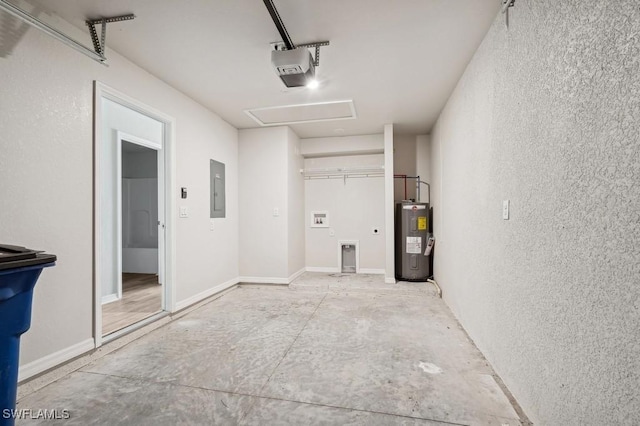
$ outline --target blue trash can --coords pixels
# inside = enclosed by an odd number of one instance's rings
[[[17,382],[18,377],[20,336],[30,328],[33,289],[43,268],[55,265],[56,256],[47,254],[17,246],[0,245],[0,426],[14,425],[15,421],[12,412],[6,410],[15,410],[16,406]]]

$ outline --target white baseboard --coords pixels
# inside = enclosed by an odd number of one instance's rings
[[[389,277],[385,277],[385,283],[388,284],[396,284],[396,282],[397,282],[395,278]]]
[[[334,267],[306,267],[306,271],[309,272],[332,273],[339,273],[341,269]]]
[[[300,276],[301,275],[306,271],[306,268],[303,267],[298,271],[291,275],[288,279],[288,283],[290,283]]]
[[[19,367],[18,380],[19,382],[30,378],[40,373],[52,368],[94,349],[95,345],[94,339],[90,338],[71,346],[26,364]]]
[[[374,269],[360,268],[358,272],[358,273],[363,274],[385,274],[385,269]]]
[[[289,278],[269,277],[243,277],[239,277],[239,283],[247,283],[268,284],[289,284]]]
[[[117,301],[118,300],[120,299],[116,293],[113,294],[107,295],[106,296],[102,296],[101,303],[102,305]]]
[[[174,311],[175,312],[179,311],[201,301],[209,297],[228,289],[239,283],[240,278],[238,277],[233,279],[219,285],[213,287],[179,302],[176,303]]]

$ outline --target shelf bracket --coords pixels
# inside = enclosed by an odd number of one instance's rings
[[[106,27],[108,23],[125,21],[134,19],[136,15],[130,14],[122,15],[112,17],[89,20],[85,21],[89,29],[91,38],[95,52],[100,56],[104,58],[106,46]],[[96,29],[96,25],[101,25],[101,35],[99,39]]]

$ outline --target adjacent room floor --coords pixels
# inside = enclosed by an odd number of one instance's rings
[[[154,274],[123,273],[122,282],[123,295],[122,293],[122,299],[103,305],[102,309],[103,319],[103,335],[107,335],[135,323],[143,320],[161,311],[162,309],[162,298],[161,291],[162,287],[158,282],[158,276]]]
[[[384,284],[382,276],[306,273],[289,287],[244,285],[35,392],[19,400],[18,409],[68,409],[71,419],[58,421],[66,425],[110,424],[161,425],[188,424],[304,425],[308,424],[401,425],[520,425],[520,420],[514,408],[496,382],[491,368],[429,285],[425,283]]]

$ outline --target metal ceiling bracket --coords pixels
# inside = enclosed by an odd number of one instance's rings
[[[105,65],[105,58],[101,55],[95,52],[46,23],[22,9],[21,9],[5,0],[0,0],[0,10],[8,13],[61,42],[101,64]]]
[[[515,6],[515,0],[502,0],[502,6],[501,13],[505,15],[505,25],[508,30],[509,27],[509,9]]]
[[[302,44],[298,45],[298,47],[315,48],[314,62],[314,66],[317,67],[319,66],[320,56],[320,47],[322,46],[326,46],[330,45],[330,41],[321,41],[323,42],[318,42]]]
[[[502,13],[506,13],[507,9],[515,6],[515,0],[503,0]]]
[[[129,20],[133,20],[136,16],[132,14],[126,14],[128,15],[123,15],[106,18],[94,19],[85,21],[89,29],[91,38],[95,52],[102,57],[104,57],[106,45],[106,23],[119,22]],[[99,24],[101,25],[101,36],[99,39],[97,33],[95,26]]]

